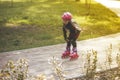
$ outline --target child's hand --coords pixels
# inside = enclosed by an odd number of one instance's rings
[[[69,39],[64,40],[67,42],[69,42]]]

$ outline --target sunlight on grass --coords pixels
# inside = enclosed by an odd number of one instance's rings
[[[58,40],[63,38],[62,34],[61,36],[55,37],[55,40]]]
[[[54,44],[62,43],[64,42],[62,28],[62,23],[61,16],[63,13],[64,12],[68,11],[72,13],[75,20],[81,26],[82,30],[82,32],[78,40],[80,40],[92,38],[110,34],[120,32],[120,26],[119,28],[120,22],[120,18],[118,18],[116,14],[111,11],[93,0],[91,0],[90,11],[87,5],[86,7],[85,0],[80,0],[80,2],[75,2],[75,0],[67,0],[69,1],[63,0],[56,0],[52,1],[48,0],[39,0],[31,2],[32,1],[22,0],[14,0],[13,7],[10,7],[10,1],[6,0],[4,1],[2,0],[0,4],[0,31],[1,29],[0,36],[4,39],[0,39],[0,52],[2,51],[6,51],[20,49],[35,47],[44,46]]]
[[[14,0],[14,2],[24,2],[21,0]],[[0,0],[3,1],[12,1],[10,0]]]
[[[6,23],[5,26],[6,27],[13,27],[18,26],[18,25],[10,23]]]
[[[29,21],[27,20],[20,20],[16,22],[19,24],[29,24]]]
[[[82,17],[74,16],[75,21],[80,24],[83,24],[87,22],[86,18],[84,17]]]
[[[59,2],[55,1],[57,2],[52,2],[52,4],[60,4],[62,3],[65,4],[61,1],[57,1]]]

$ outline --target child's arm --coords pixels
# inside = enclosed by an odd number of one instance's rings
[[[67,32],[65,28],[63,26],[63,35],[65,40],[67,40],[67,33],[66,35]]]

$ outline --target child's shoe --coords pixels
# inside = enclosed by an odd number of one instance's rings
[[[66,50],[62,55],[63,60],[64,58],[68,58],[70,55],[70,51],[68,51]]]
[[[75,52],[74,52],[70,54],[70,60],[74,60],[78,59],[79,55]]]
[[[73,60],[78,59],[79,55],[77,53],[77,48],[75,46],[72,50],[74,51],[70,54],[70,60]]]

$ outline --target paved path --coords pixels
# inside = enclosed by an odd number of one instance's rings
[[[115,12],[120,18],[120,0],[95,0],[100,3],[111,10],[111,11]]]
[[[87,54],[87,52],[85,51],[93,49],[98,51],[98,60],[100,64],[101,62],[101,66],[103,62],[104,63],[106,55],[106,52],[105,52],[111,43],[113,46],[113,52],[116,52],[112,55],[115,56],[115,55],[118,50],[119,47],[120,49],[120,33],[115,34],[111,35],[110,35],[102,37],[86,40],[81,41],[77,42],[78,46],[78,52],[80,56],[78,60],[74,61],[69,61],[69,59],[66,59],[62,60],[61,58],[61,54],[65,49],[65,45],[67,44],[61,44],[50,46],[34,48],[30,49],[20,50],[8,52],[0,53],[0,67],[1,69],[3,65],[9,60],[13,60],[15,61],[19,59],[20,58],[27,58],[29,61],[30,66],[29,70],[30,68],[30,73],[34,75],[41,74],[39,73],[43,73],[48,76],[52,74],[53,73],[52,68],[50,64],[48,64],[48,59],[49,59],[53,56],[57,57],[58,58],[62,61],[64,61],[63,66],[66,73],[67,73],[66,75],[67,77],[69,73],[69,77],[71,76],[80,75],[80,73],[82,74],[85,72],[81,69],[85,66],[83,66],[85,61],[85,57],[83,55]],[[77,68],[79,69],[74,69]]]

